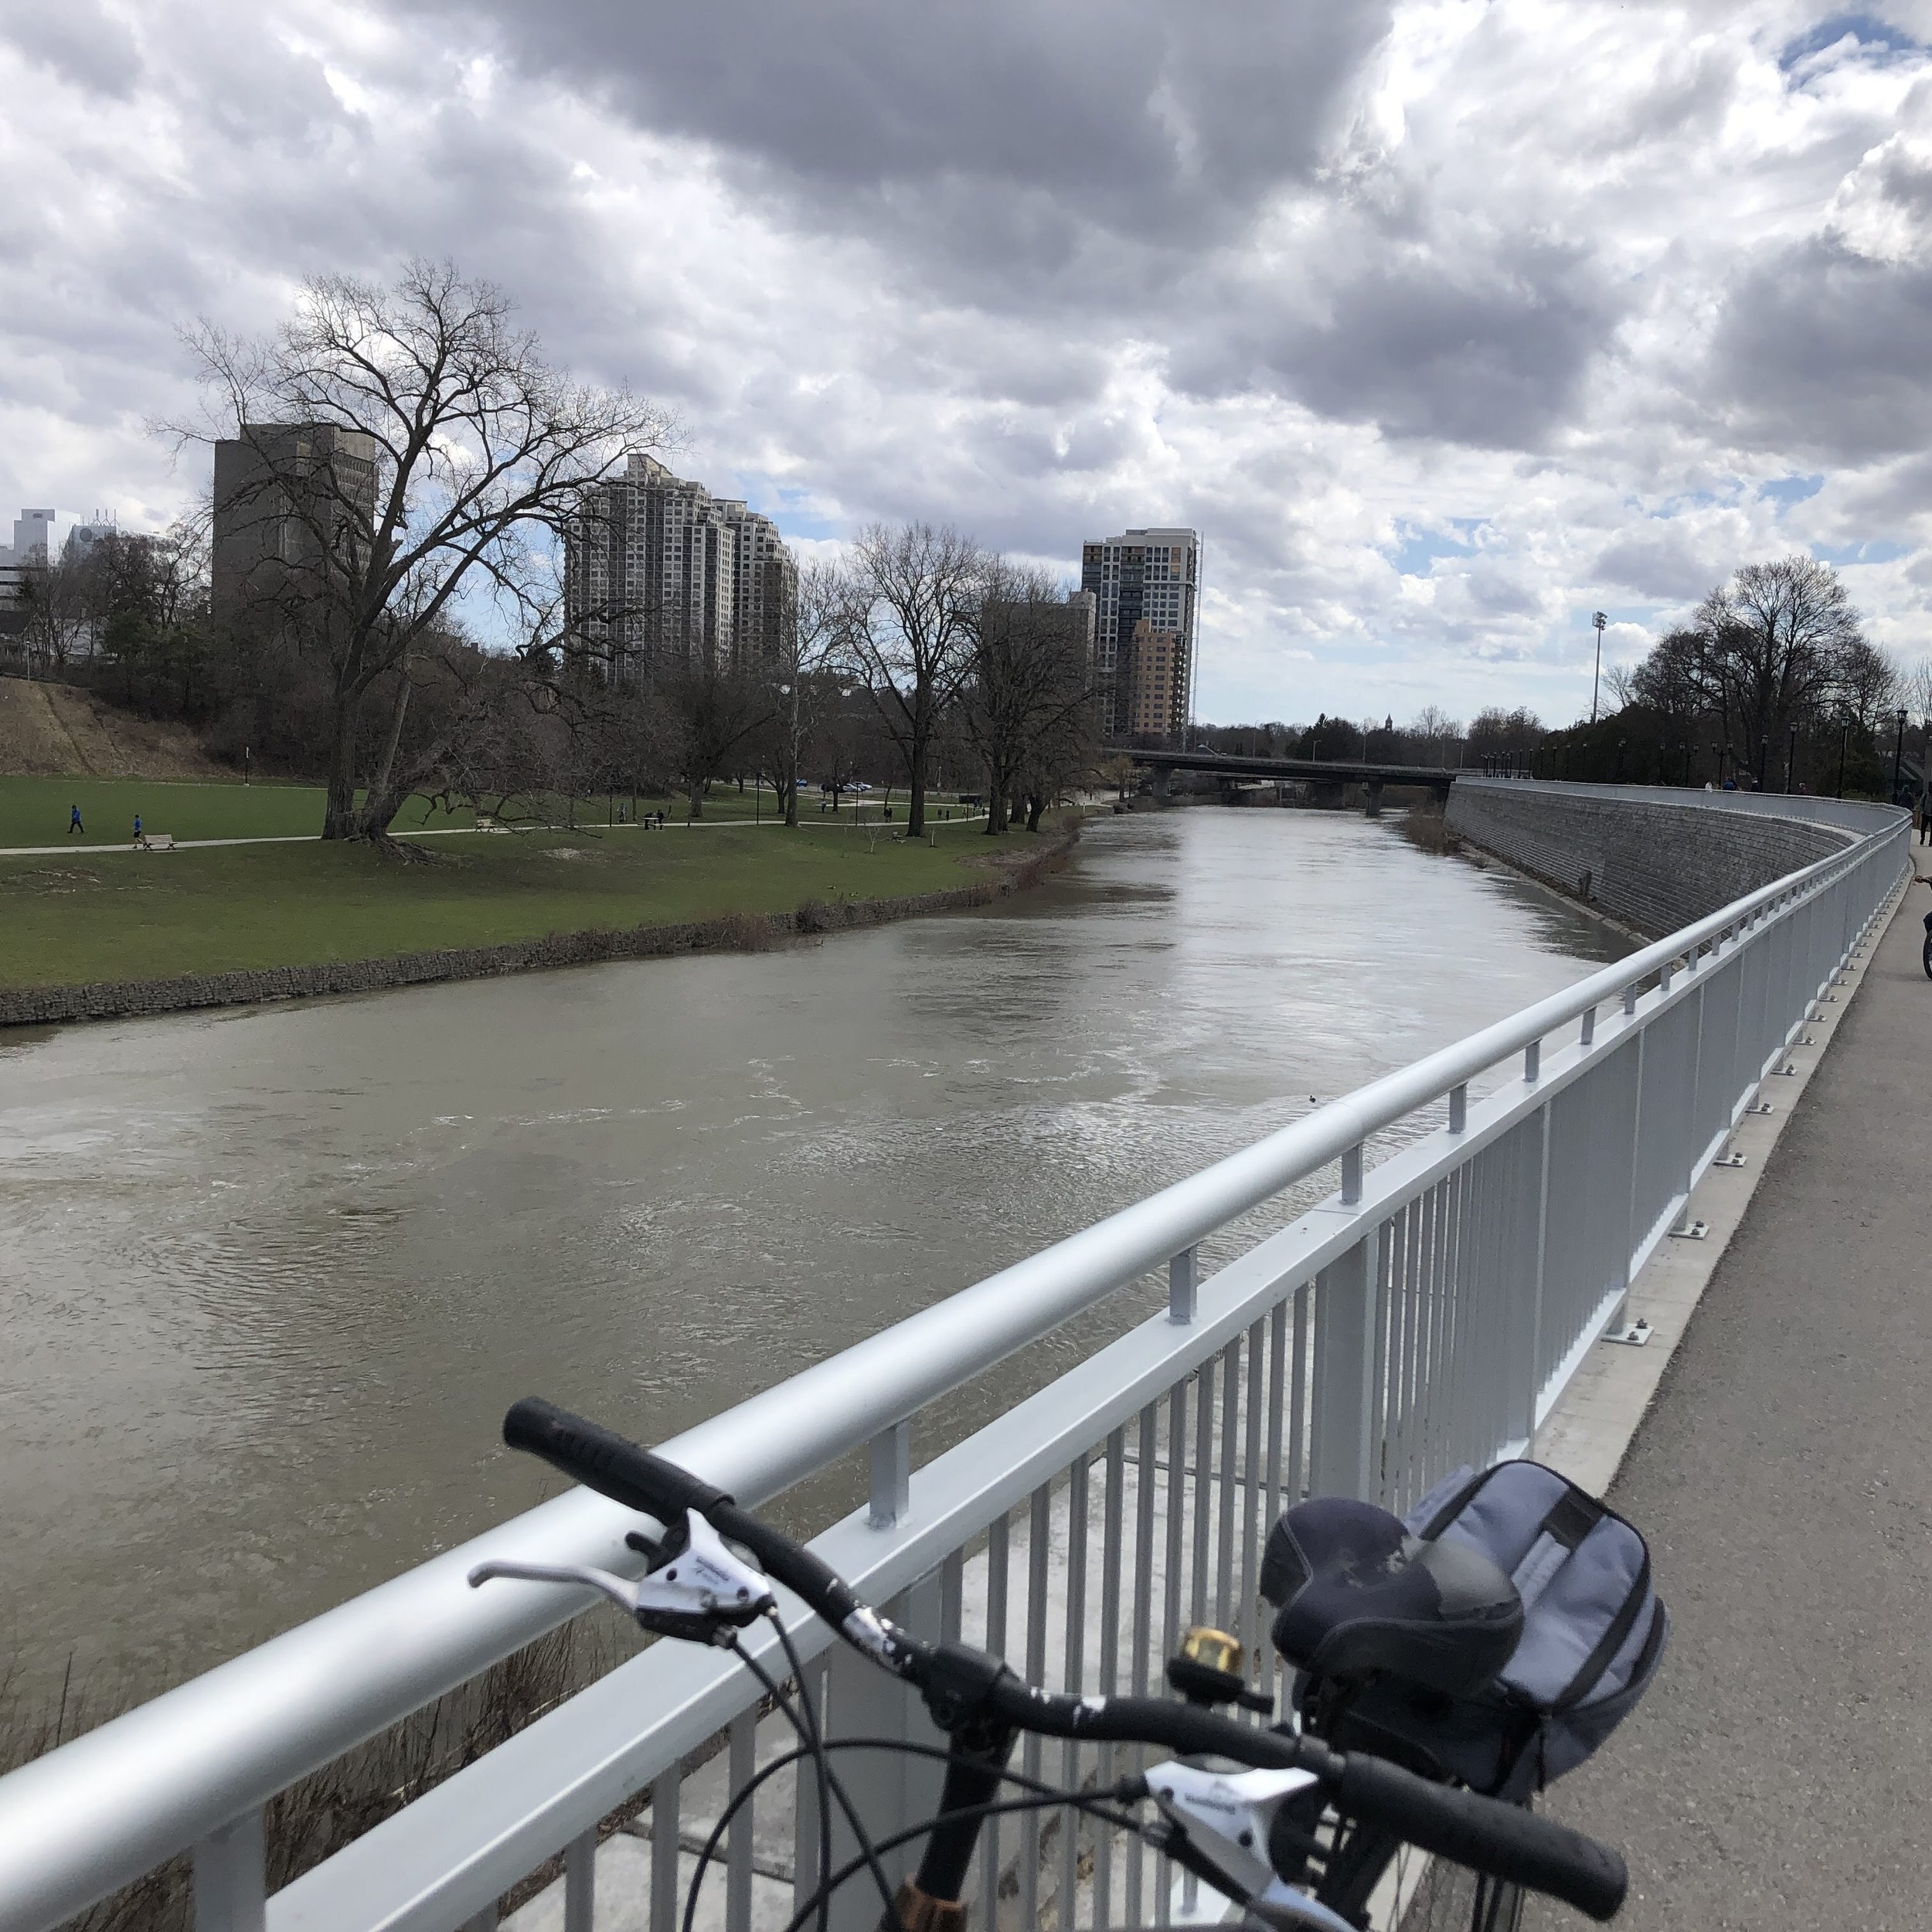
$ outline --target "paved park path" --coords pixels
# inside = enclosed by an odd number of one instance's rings
[[[1932,989],[1919,959],[1932,893],[1914,885],[1885,936],[1692,1318],[1608,1499],[1645,1531],[1675,1628],[1664,1671],[1644,1704],[1599,1756],[1552,1792],[1548,1808],[1624,1849],[1633,1874],[1630,1901],[1616,1923],[1637,1932],[1781,1932],[1788,1927],[1914,1932],[1932,1924]],[[1538,1932],[1587,1922],[1538,1901],[1525,1916]]]

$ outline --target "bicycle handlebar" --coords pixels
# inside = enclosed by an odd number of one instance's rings
[[[675,1529],[689,1509],[706,1518],[720,1534],[751,1552],[768,1575],[789,1587],[834,1630],[848,1636],[848,1623],[862,1607],[842,1579],[815,1554],[737,1506],[730,1495],[614,1433],[536,1397],[517,1402],[505,1415],[502,1437],[507,1445],[536,1455],[587,1487]]]
[[[1602,1921],[1620,1909],[1628,1882],[1623,1859],[1614,1850],[1546,1818],[1478,1794],[1434,1783],[1366,1753],[1338,1754],[1315,1738],[1249,1727],[1206,1709],[1155,1699],[1087,1697],[1054,1692],[1028,1684],[996,1660],[954,1644],[934,1647],[879,1620],[820,1557],[743,1509],[727,1494],[614,1433],[536,1398],[519,1400],[505,1417],[503,1440],[612,1499],[675,1527],[691,1509],[747,1551],[843,1638],[933,1696],[951,1692],[979,1699],[999,1719],[1019,1730],[1077,1740],[1153,1743],[1183,1754],[1217,1754],[1257,1768],[1302,1769],[1314,1774],[1345,1815],[1383,1828],[1420,1848],[1494,1877],[1547,1893]]]

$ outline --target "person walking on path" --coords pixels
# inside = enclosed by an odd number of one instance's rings
[[[1920,842],[1923,844],[1932,844],[1932,783],[1928,783],[1923,791],[1920,803]]]
[[[133,821],[133,842],[138,847],[144,842],[141,815],[137,811]]]
[[[70,820],[68,829],[68,836],[79,832],[84,836],[84,829],[80,808],[76,802],[70,808]]]

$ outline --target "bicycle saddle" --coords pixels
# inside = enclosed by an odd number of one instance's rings
[[[1392,1514],[1375,1505],[1340,1498],[1319,1498],[1299,1503],[1286,1512],[1268,1536],[1261,1569],[1260,1594],[1278,1609],[1270,1634],[1279,1654],[1296,1668],[1322,1676],[1348,1678],[1384,1673],[1455,1696],[1469,1695],[1488,1681],[1509,1661],[1521,1634],[1524,1610],[1515,1583],[1488,1558],[1464,1544],[1417,1539]]]

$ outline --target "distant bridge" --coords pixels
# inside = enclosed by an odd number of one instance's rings
[[[1104,756],[1123,757],[1158,775],[1158,788],[1164,791],[1167,777],[1177,770],[1202,772],[1224,777],[1307,782],[1321,786],[1364,785],[1373,798],[1386,785],[1426,787],[1445,798],[1458,772],[1442,767],[1423,767],[1369,760],[1322,760],[1304,758],[1233,755],[1199,750],[1141,750],[1124,746],[1106,747]]]

